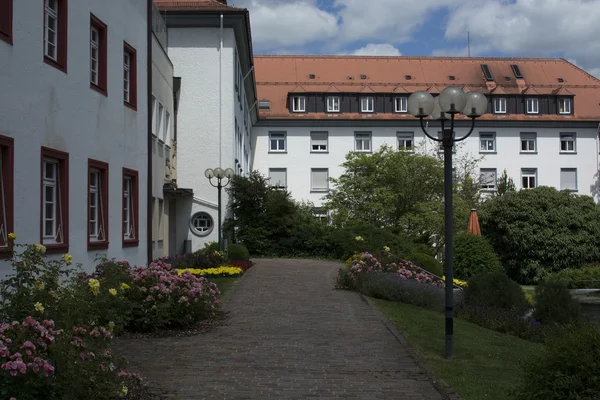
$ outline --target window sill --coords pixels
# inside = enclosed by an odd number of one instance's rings
[[[135,239],[133,240],[123,240],[122,245],[124,247],[135,247],[139,246],[139,240]]]
[[[88,242],[88,246],[87,247],[88,251],[93,250],[104,250],[108,249],[109,245],[109,242],[105,241],[101,242]]]
[[[370,150],[355,150],[355,152],[362,153],[372,153],[372,151]]]
[[[338,114],[341,112],[338,110],[336,111],[332,110],[327,110],[327,113],[332,114]]]
[[[310,151],[311,154],[329,154],[329,151]]]
[[[530,154],[535,155],[539,153],[536,151],[520,151],[520,154],[527,155],[525,154]]]
[[[375,112],[373,111],[362,111],[361,109],[360,113],[363,114],[375,114]]]
[[[479,153],[482,154],[497,154],[497,151],[481,151],[480,149]]]
[[[66,74],[67,73],[67,69],[66,65],[62,65],[46,56],[44,56],[44,62],[49,65],[53,67]]]
[[[312,189],[311,188],[310,193],[328,193],[329,191],[329,189]]]
[[[305,111],[297,110],[293,110],[292,113],[295,114],[307,114],[307,112]]]
[[[101,94],[105,96],[107,96],[107,90],[100,87],[91,82],[90,83],[90,88]]]
[[[270,151],[267,153],[272,154],[287,154],[287,151]]]
[[[408,114],[408,112],[406,111],[401,111],[395,110],[394,113],[397,114]]]
[[[128,108],[132,109],[132,110],[137,112],[137,105],[135,104],[130,103],[126,101],[124,101],[124,105]]]
[[[577,152],[575,151],[560,151],[559,154],[573,155],[577,155]]]
[[[48,244],[42,243],[46,248],[46,254],[51,254],[68,253],[69,248],[69,244]]]

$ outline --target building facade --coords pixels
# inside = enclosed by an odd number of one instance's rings
[[[345,156],[352,151],[369,153],[385,145],[406,151],[438,152],[439,145],[426,138],[417,119],[407,114],[407,99],[416,90],[425,90],[436,96],[447,86],[460,86],[466,91],[480,91],[489,98],[488,112],[477,120],[473,134],[455,151],[479,159],[479,177],[484,192],[495,192],[498,179],[505,169],[519,189],[545,185],[591,195],[599,165],[600,81],[563,59],[514,59],[402,57],[274,56],[255,56],[260,118],[253,130],[255,143],[253,168],[270,177],[272,185],[286,187],[295,199],[312,201],[318,209],[330,187],[329,178],[341,176]],[[470,120],[458,117],[456,135],[461,136],[469,132]],[[441,135],[440,122],[427,119],[427,130],[432,135]]]
[[[148,262],[147,215],[149,142],[148,127],[148,2],[144,0],[109,0],[101,2],[90,0],[50,0],[35,2],[10,0],[0,2],[0,151],[1,156],[0,219],[0,257],[10,257],[6,234],[13,231],[17,237],[16,243],[43,243],[54,258],[69,252],[75,261],[91,268],[99,256],[128,260],[133,264],[144,265]],[[0,261],[0,276],[10,270],[7,261]]]

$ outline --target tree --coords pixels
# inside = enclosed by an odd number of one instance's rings
[[[504,169],[503,173],[498,181],[497,188],[495,195],[500,196],[504,195],[508,193],[516,191],[516,188],[514,182],[512,178],[508,177],[506,169]]]

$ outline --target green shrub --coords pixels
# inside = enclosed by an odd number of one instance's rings
[[[501,270],[501,266],[500,261],[489,241],[484,236],[461,232],[455,235],[454,248],[454,271],[457,278],[466,280],[479,273],[486,272],[492,272]]]
[[[565,324],[577,321],[581,316],[581,310],[579,302],[573,298],[565,285],[559,282],[544,282],[536,287],[535,291],[535,309],[533,315],[535,319],[544,323],[554,322],[560,324]]]
[[[336,288],[339,289],[354,290],[354,282],[349,272],[349,266],[340,267],[338,271],[338,275],[336,279]]]
[[[567,269],[547,275],[544,281],[551,282],[560,282],[566,285],[568,289],[585,288],[600,288],[600,264],[591,265],[578,269]]]
[[[550,338],[546,343],[544,355],[527,362],[524,369],[525,375],[522,383],[515,393],[515,400],[597,400],[600,396],[600,331],[597,326],[584,324],[566,326],[560,330],[560,334]]]
[[[248,249],[244,245],[238,244],[228,244],[228,256],[230,261],[249,261],[250,257]]]
[[[431,256],[427,254],[421,253],[416,252],[411,254],[405,258],[407,260],[429,272],[441,277],[443,274],[443,266],[438,260]]]
[[[472,306],[488,307],[492,307],[504,309],[512,309],[523,312],[529,308],[529,304],[523,291],[519,284],[513,281],[503,272],[497,271],[498,272],[482,273],[474,276],[468,280],[468,285],[465,289],[465,303]]]

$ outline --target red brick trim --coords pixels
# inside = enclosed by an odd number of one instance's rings
[[[128,53],[130,57],[130,79],[129,77],[130,85],[130,97],[129,102],[124,100],[124,105],[136,111],[137,111],[137,53],[135,49],[130,45],[126,42],[124,42],[124,53]]]
[[[109,245],[109,193],[108,195],[109,188],[109,167],[108,163],[92,159],[88,159],[88,189],[87,212],[87,246],[88,250],[108,249]],[[100,199],[102,203],[102,218],[101,222],[104,232],[104,239],[101,241],[91,241],[89,233],[90,209],[90,174],[93,168],[100,171],[100,184],[101,194]]]
[[[4,197],[5,201],[4,208],[6,211],[4,218],[6,222],[6,234],[14,232],[14,139],[12,138],[0,135],[0,150],[2,153],[2,167],[4,187]],[[0,249],[0,259],[11,258],[13,254],[13,244],[9,240],[9,245],[7,249]],[[2,208],[0,208],[0,213],[2,213]]]
[[[47,249],[46,254],[64,253],[68,252],[69,246],[69,154],[65,152],[45,147],[41,147],[40,190],[40,243],[44,244]],[[56,159],[59,164],[59,176],[60,182],[59,193],[61,197],[62,208],[62,212],[59,218],[62,225],[63,243],[57,244],[45,244],[43,239],[44,227],[43,214],[44,200],[43,187],[44,157]]]
[[[91,82],[91,76],[90,79],[90,88],[97,91],[107,97],[107,25],[91,13],[90,15],[90,32],[92,27],[95,27],[99,31],[98,68],[98,83],[97,85]],[[91,62],[91,53],[90,55],[90,64]]]
[[[12,39],[13,31],[12,23],[13,17],[13,0],[0,0],[0,40],[4,41],[12,46],[13,42],[13,37]]]
[[[124,193],[125,185],[125,178],[129,176],[132,180],[132,192],[130,196],[132,200],[133,208],[134,208],[132,213],[130,209],[131,216],[134,218],[135,239],[125,239],[123,229],[125,221],[125,215],[124,211],[125,205],[125,199],[122,194],[122,213],[121,234],[123,247],[132,247],[139,246],[139,238],[140,234],[139,229],[139,218],[140,214],[139,209],[139,176],[138,171],[126,168],[123,168],[123,175],[122,182],[123,186],[122,193]]]
[[[41,0],[43,11],[43,20],[42,24],[43,30],[43,37],[42,48],[44,56],[44,62],[47,64],[52,66],[65,73],[67,73],[67,63],[68,41],[68,0],[58,0],[58,16],[57,49],[57,62],[45,56],[45,36],[46,32],[45,25],[45,0]]]

